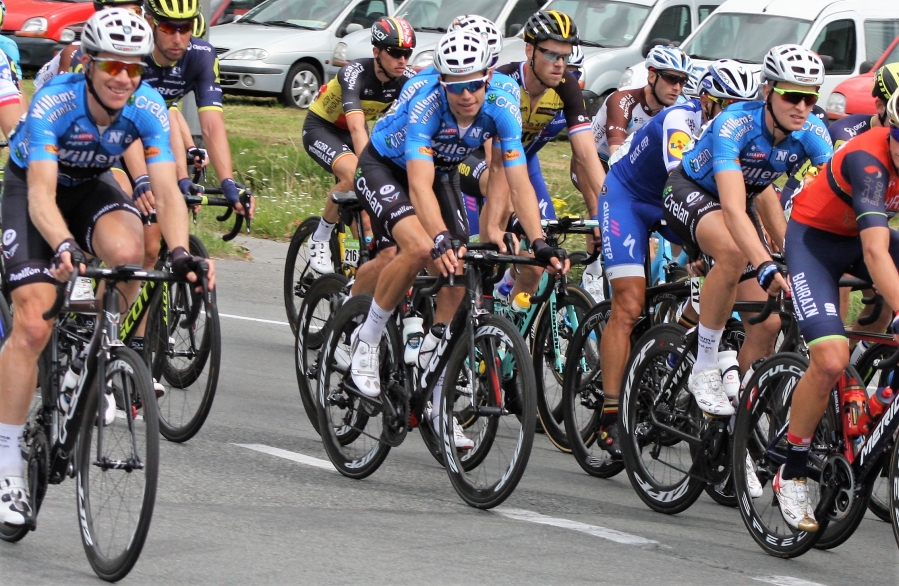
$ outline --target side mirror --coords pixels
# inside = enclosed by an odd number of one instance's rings
[[[508,36],[511,37],[517,36],[518,34],[523,28],[523,24],[515,23],[508,26]]]
[[[645,58],[653,47],[660,45],[664,46],[668,46],[672,44],[670,40],[666,38],[653,38],[644,45],[642,51],[642,56]]]
[[[864,74],[869,72],[873,69],[874,63],[873,61],[865,61],[861,63],[859,69],[859,73]]]
[[[826,55],[819,55],[825,68],[825,72],[829,72],[833,69],[835,60],[832,56]]]
[[[364,28],[361,24],[357,23],[352,23],[347,26],[345,30],[346,34],[348,34],[361,30],[365,29]]]

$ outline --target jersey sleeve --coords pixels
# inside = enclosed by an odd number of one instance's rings
[[[568,129],[568,134],[571,135],[591,129],[591,120],[586,111],[582,92],[576,78],[568,71],[566,71],[560,84],[555,89],[559,95],[563,102],[563,109]]]
[[[404,155],[406,162],[413,160],[424,160],[433,162],[433,139],[440,127],[440,96],[439,85],[427,85],[428,91],[420,92],[418,96],[413,96],[409,101],[413,106],[409,107],[407,120]]]
[[[163,162],[174,162],[174,157],[171,149],[170,136],[170,126],[168,109],[160,94],[155,90],[144,85],[140,87],[141,92],[134,100],[135,113],[133,118],[140,138],[144,147],[144,153],[147,164]]]
[[[342,68],[339,72],[337,78],[341,89],[343,110],[345,115],[353,113],[364,113],[361,101],[361,94],[362,78],[364,74],[364,67],[362,63],[356,62],[351,62]]]
[[[830,160],[834,153],[833,143],[826,127],[816,116],[809,116],[804,126],[801,140],[807,156],[813,166],[819,166]]]
[[[190,51],[197,54],[198,67],[196,80],[194,84],[195,96],[198,111],[211,110],[223,110],[223,94],[220,83],[219,62],[211,45],[193,45]]]
[[[714,173],[725,171],[742,171],[740,156],[742,146],[741,139],[747,136],[755,123],[751,117],[741,116],[725,111],[718,115],[710,128],[712,145],[712,168]]]
[[[663,160],[669,174],[682,162],[684,151],[690,143],[693,131],[697,125],[696,113],[685,109],[675,109],[666,115],[662,124],[662,136],[665,141],[662,151]]]
[[[882,162],[868,152],[862,151],[854,151],[846,154],[841,163],[840,172],[852,187],[852,204],[860,230],[872,227],[888,227],[888,216],[886,212],[885,201],[890,174]]]
[[[28,114],[15,134],[19,137],[28,137],[25,141],[17,141],[16,155],[20,160],[16,161],[26,168],[29,163],[36,161],[58,161],[58,132],[53,123],[48,121],[48,116],[41,115],[43,111],[40,105],[33,102]],[[54,121],[59,122],[61,117],[57,117]],[[35,99],[41,97],[36,94]]]
[[[15,79],[13,70],[4,53],[0,52],[0,107],[6,106],[12,104],[20,102],[20,93]]]
[[[509,167],[526,164],[526,160],[521,138],[522,134],[521,117],[520,111],[511,100],[504,105],[492,111],[491,116],[496,127],[496,139],[494,145],[498,143],[501,149],[504,167]]]
[[[627,137],[627,130],[629,119],[629,113],[630,109],[637,106],[636,100],[627,91],[618,91],[610,95],[606,102],[606,131],[605,135],[606,143],[610,146],[618,146],[622,144]]]

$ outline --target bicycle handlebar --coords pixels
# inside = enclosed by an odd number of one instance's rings
[[[769,296],[761,312],[756,315],[751,317],[747,320],[750,325],[756,325],[768,319],[777,306],[779,297],[775,296]]]

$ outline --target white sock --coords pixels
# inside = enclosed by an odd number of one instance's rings
[[[589,274],[595,277],[602,277],[602,261],[598,259],[585,267],[582,274]]]
[[[378,306],[376,302],[372,301],[368,315],[359,333],[359,339],[364,342],[371,345],[378,344],[387,322],[393,311],[383,309]]]
[[[25,466],[21,453],[21,444],[24,437],[24,425],[12,425],[0,423],[0,478],[8,476],[24,476]]]
[[[693,374],[698,373],[713,368],[717,368],[717,356],[719,343],[723,334],[723,328],[718,330],[712,330],[707,328],[700,323],[698,326],[698,347],[696,361],[693,367]]]
[[[336,223],[329,223],[323,218],[321,218],[316,230],[312,237],[312,239],[318,242],[325,242],[329,240]]]

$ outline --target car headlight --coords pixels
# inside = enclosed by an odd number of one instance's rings
[[[847,102],[846,98],[843,94],[834,92],[830,96],[827,102],[826,109],[828,111],[840,114],[845,114]]]
[[[634,72],[632,68],[628,67],[622,75],[618,84],[617,89],[621,89],[628,86],[632,84],[634,76]]]
[[[411,64],[412,67],[418,69],[424,68],[432,65],[434,61],[434,50],[429,50],[420,52],[415,58]]]
[[[234,60],[265,60],[268,56],[268,52],[263,49],[257,48],[249,48],[238,51],[226,56],[225,59]]]
[[[70,43],[75,40],[77,35],[76,31],[70,28],[65,28],[60,36],[60,43]]]
[[[48,27],[48,22],[46,18],[42,17],[34,17],[25,21],[22,26],[20,32],[27,33],[32,35],[45,34]]]
[[[345,44],[347,43],[339,42],[334,51],[332,56],[332,60],[337,61],[346,61],[347,52],[348,46]]]

